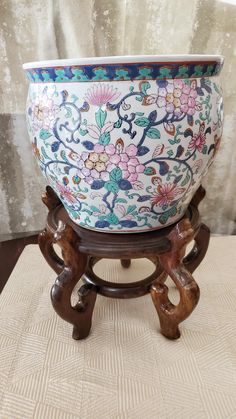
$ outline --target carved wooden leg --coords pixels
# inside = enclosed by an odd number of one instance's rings
[[[46,190],[44,194],[42,196],[42,200],[45,205],[46,205],[49,210],[51,210],[57,207],[57,206],[61,204],[61,202],[59,198],[51,187],[48,185],[47,187],[46,185]]]
[[[51,268],[58,274],[61,273],[64,267],[64,263],[62,259],[58,256],[54,250],[53,245],[53,241],[54,241],[52,233],[46,229],[40,233],[38,237],[38,241],[41,252]]]
[[[194,239],[195,241],[194,246],[190,253],[184,258],[183,262],[185,266],[189,271],[189,272],[193,273],[194,271],[199,265],[205,256],[208,248],[210,237],[210,231],[208,227],[202,223]],[[206,193],[204,188],[200,185],[191,201],[191,205],[195,206],[197,208],[205,196]]]
[[[129,268],[131,264],[131,260],[129,259],[121,259],[121,264],[123,268]]]
[[[60,222],[54,237],[55,242],[58,243],[62,250],[64,261],[64,269],[57,278],[51,290],[51,298],[53,306],[59,316],[73,325],[74,327],[72,335],[74,339],[82,339],[88,336],[91,326],[92,316],[97,294],[95,286],[84,285],[79,291],[79,302],[74,306],[71,305],[71,295],[75,286],[85,271],[88,257],[79,251],[78,241],[78,237],[71,227]]]
[[[51,268],[58,274],[62,271],[64,267],[64,263],[62,259],[57,255],[53,247],[54,240],[53,235],[49,230],[50,229],[45,228],[38,236],[38,241],[41,252]],[[47,186],[45,192],[42,196],[42,200],[49,210],[51,210],[55,208],[62,203],[50,186]]]
[[[194,239],[195,242],[193,247],[189,254],[184,257],[183,261],[184,265],[189,271],[189,272],[193,273],[194,271],[199,265],[205,256],[207,251],[210,239],[210,230],[206,225],[202,223],[197,234]]]
[[[159,259],[162,266],[165,271],[172,279],[178,288],[180,295],[180,301],[178,305],[172,304],[168,297],[168,287],[164,284],[165,276],[160,281],[158,280],[152,285],[150,290],[152,298],[160,320],[161,331],[164,336],[170,339],[176,339],[181,335],[178,327],[179,323],[186,319],[191,313],[197,304],[199,299],[199,288],[189,271],[185,267],[182,261],[184,256],[187,244],[194,238],[194,232],[188,219],[183,219],[178,223],[170,233],[168,237],[171,243],[171,251],[159,255]]]

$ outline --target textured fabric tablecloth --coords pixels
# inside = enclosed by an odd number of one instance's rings
[[[85,341],[73,341],[71,337],[72,327],[58,317],[51,306],[49,294],[55,275],[45,262],[36,244],[25,249],[0,298],[0,419],[25,419],[29,418],[48,419],[150,418],[197,419],[236,418],[236,237],[226,237],[213,237],[206,257],[194,275],[201,289],[201,300],[194,312],[181,326],[182,336],[178,341],[169,341],[160,334],[158,318],[149,295],[138,299],[118,300],[98,296],[93,317],[93,324],[90,335]],[[152,263],[143,259],[134,261],[128,271],[121,267],[119,261],[101,261],[96,268],[96,272],[107,280],[130,281],[140,279],[152,271]],[[175,288],[171,286],[171,296],[176,302],[177,294]]]

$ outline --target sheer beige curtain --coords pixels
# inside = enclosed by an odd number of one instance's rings
[[[40,199],[44,186],[44,182],[32,157],[25,124],[24,111],[27,89],[27,83],[21,68],[23,62],[46,59],[92,56],[134,54],[203,53],[219,53],[225,55],[226,60],[222,78],[225,101],[225,120],[223,141],[218,157],[204,183],[207,190],[207,197],[201,207],[203,219],[215,233],[231,234],[236,232],[236,151],[234,135],[236,127],[236,79],[235,75],[236,59],[236,0],[81,0],[4,0],[0,0],[0,128],[0,215],[1,219],[0,233],[27,231],[42,228],[45,220],[45,211]]]

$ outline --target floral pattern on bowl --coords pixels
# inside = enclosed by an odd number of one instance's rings
[[[72,219],[82,227],[110,232],[137,232],[160,228],[173,223],[182,217],[193,195],[207,171],[218,149],[222,131],[222,94],[216,78],[198,78],[147,80],[114,82],[68,83],[63,86],[58,83],[32,83],[30,87],[27,106],[27,118],[33,149],[41,170],[49,183],[59,196]]]

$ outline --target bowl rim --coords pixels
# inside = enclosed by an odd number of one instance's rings
[[[158,63],[162,64],[165,63],[181,63],[212,62],[223,63],[225,57],[221,55],[199,54],[171,54],[169,55],[129,55],[117,56],[95,57],[84,57],[78,58],[60,59],[40,61],[28,62],[24,63],[22,67],[25,70],[36,68],[49,67],[62,67],[86,65],[100,65],[104,64],[107,65],[120,64],[124,65],[127,64]]]

